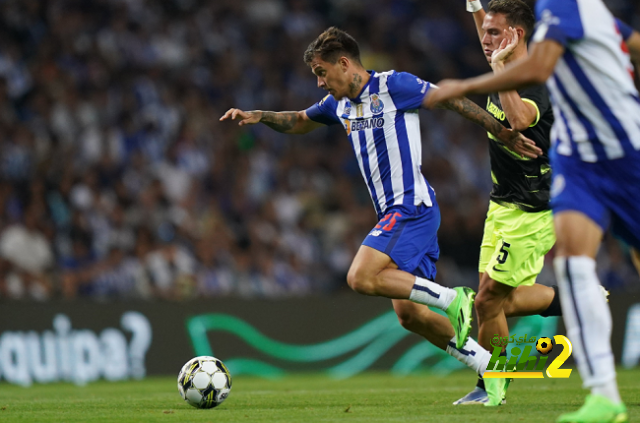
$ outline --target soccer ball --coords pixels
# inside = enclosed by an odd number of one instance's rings
[[[200,356],[192,359],[183,366],[178,376],[177,383],[178,389],[181,396],[188,404],[197,408],[213,408],[219,405],[226,399],[230,392],[232,384],[231,376],[226,366],[219,359],[209,356]]]
[[[550,338],[546,337],[543,337],[539,338],[536,344],[536,348],[538,352],[544,355],[546,355],[550,353],[553,347],[552,341]]]

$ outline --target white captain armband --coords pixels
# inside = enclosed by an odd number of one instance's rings
[[[483,9],[483,7],[480,0],[475,0],[471,1],[467,1],[467,11],[473,13],[474,13]]]

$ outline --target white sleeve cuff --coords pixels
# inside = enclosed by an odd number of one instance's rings
[[[483,7],[480,0],[475,0],[473,1],[467,1],[467,11],[473,13],[483,9]]]

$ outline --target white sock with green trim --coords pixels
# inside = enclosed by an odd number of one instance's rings
[[[409,300],[424,305],[437,307],[442,310],[446,310],[457,295],[456,291],[450,288],[442,286],[438,284],[423,278],[417,277],[410,295]]]

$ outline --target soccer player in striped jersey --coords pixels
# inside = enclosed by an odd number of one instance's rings
[[[353,290],[362,294],[388,297],[394,300],[394,307],[401,320],[413,312],[413,302],[443,309],[449,318],[433,313],[428,340],[482,374],[491,355],[469,337],[474,292],[468,288],[447,288],[435,283],[436,263],[439,256],[437,237],[440,215],[435,193],[421,173],[421,140],[418,111],[425,105],[426,94],[437,87],[408,73],[367,71],[361,64],[358,43],[345,32],[335,28],[330,28],[312,42],[303,57],[317,78],[318,85],[330,94],[313,106],[300,112],[280,112],[229,110],[220,120],[240,118],[239,125],[262,123],[280,132],[302,134],[325,125],[339,124],[344,127],[357,158],[362,175],[369,190],[379,222],[368,234],[356,255],[347,276],[347,282]],[[537,158],[542,152],[534,142],[503,126],[483,109],[467,99],[456,99],[442,103],[439,107],[453,110],[482,127],[521,156]],[[506,379],[490,379],[497,387],[494,392],[502,392]]]
[[[604,233],[608,228],[638,251],[640,246],[640,97],[634,83],[633,69],[629,55],[630,51],[637,62],[640,45],[638,34],[624,28],[612,15],[601,0],[537,0],[536,15],[539,22],[530,56],[498,75],[487,75],[469,80],[444,82],[437,92],[430,93],[428,104],[434,104],[471,93],[486,93],[515,89],[532,84],[546,82],[551,94],[556,119],[552,132],[553,147],[551,157],[553,180],[551,192],[557,240],[557,256],[554,260],[565,324],[584,386],[592,391],[579,411],[560,416],[557,422],[596,423],[628,422],[627,410],[619,395],[610,341],[612,326],[610,310],[601,294],[595,267],[595,256]]]

